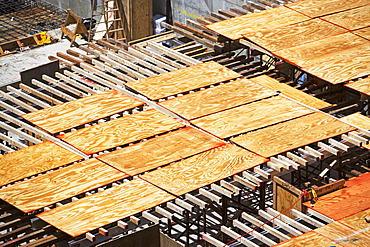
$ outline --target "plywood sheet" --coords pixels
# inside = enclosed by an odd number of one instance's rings
[[[248,133],[244,135],[230,139],[234,142],[252,151],[265,157],[269,157],[278,154],[306,145],[348,132],[356,129],[355,128],[331,117],[319,112],[298,118],[281,123]]]
[[[267,159],[231,144],[226,144],[226,145],[210,150],[175,163],[154,171],[145,174],[140,177],[165,190],[178,196],[199,188],[237,173],[258,165],[264,163]]]
[[[121,185],[113,187],[104,191],[91,195],[37,215],[41,219],[47,222],[62,231],[74,237],[80,235],[97,228],[135,214],[168,201],[174,199],[175,197],[152,185],[140,179],[135,179]]]
[[[324,62],[328,60],[342,58],[346,56],[352,52],[351,49],[367,43],[369,41],[350,32],[346,32],[309,43],[281,50],[274,52],[274,56],[275,55],[299,67],[305,67]]]
[[[314,112],[313,111],[281,96],[273,97],[230,109],[217,113],[213,114],[191,121],[195,125],[221,138],[226,138],[274,124],[311,113]]]
[[[275,92],[249,80],[245,79],[239,79],[234,81],[210,88],[162,102],[159,104],[172,111],[189,120],[204,116],[240,105],[248,103],[268,97],[273,96]]]
[[[345,86],[350,88],[359,92],[367,95],[370,96],[370,77],[366,77],[368,78],[358,80],[354,82],[346,84]]]
[[[368,75],[370,74],[370,43],[360,46],[351,49],[351,54],[343,58],[334,59],[330,60],[317,64],[311,66],[303,67],[303,70],[311,74],[329,82],[333,84],[337,84]]]
[[[367,234],[365,235],[370,236],[370,228],[369,223],[368,223],[364,220],[366,217],[370,217],[370,209],[368,209],[348,217],[339,221],[339,222],[348,226],[356,230],[357,231],[361,231],[362,234]]]
[[[127,116],[85,128],[57,136],[61,139],[74,146],[87,154],[91,154],[111,148],[123,145],[135,141],[139,140],[172,130],[183,126],[183,124],[164,114],[153,109],[149,110]]]
[[[127,177],[128,175],[116,169],[111,167],[96,159],[90,159],[85,161],[71,165],[61,169],[56,170],[28,180],[20,182],[2,189],[0,191],[0,198],[16,207],[26,213],[30,212],[35,210],[77,195]]]
[[[83,158],[71,152],[50,141],[46,141],[32,146],[31,146],[0,156],[0,186],[5,185],[30,176],[49,170],[77,161]]]
[[[26,114],[22,116],[23,118],[46,130],[51,133],[56,133],[87,123],[130,109],[143,104],[144,103],[129,97],[115,90],[110,90],[104,92],[85,97],[69,102]]]
[[[286,6],[297,11],[313,18],[330,14],[358,7],[364,6],[370,4],[370,0],[345,0],[347,1],[339,0],[302,0],[296,2],[285,5]]]
[[[283,6],[281,7],[274,8],[263,11],[252,13],[245,15],[210,24],[206,26],[208,28],[230,39],[234,40],[241,39],[243,34],[265,30],[272,29],[304,21],[309,19],[308,17],[301,14]]]
[[[332,246],[336,243],[334,241],[319,234],[315,232],[311,231],[308,232],[297,237],[293,238],[275,246],[282,247],[293,247],[291,246],[298,247],[313,247],[324,246],[328,246],[328,247]],[[339,245],[334,245],[336,246],[341,246]]]
[[[370,26],[370,5],[366,5],[368,6],[365,6],[353,9],[322,17],[325,20],[345,28],[351,30],[353,30],[365,27]]]
[[[314,108],[319,109],[325,108],[330,106],[332,105],[322,100],[316,98],[310,95],[300,91],[290,86],[280,82],[266,75],[262,75],[262,76],[255,77],[250,79],[252,81],[262,85],[263,86],[275,91],[280,91],[283,95],[287,96],[292,99]]]
[[[319,228],[315,229],[314,232],[318,233],[324,236],[333,240],[337,243],[341,245],[350,247],[351,246],[368,246],[370,242],[370,236],[361,233],[339,222],[336,221],[329,224]]]
[[[362,128],[368,130],[370,129],[370,118],[359,113],[355,113],[341,118],[341,120],[342,120],[349,123],[350,124],[352,124],[360,128]]]
[[[271,30],[268,30],[252,33],[242,35],[249,40],[269,51],[274,52],[279,50],[286,49],[291,47],[308,43],[328,37],[334,35],[342,33],[347,31],[347,30],[338,26],[322,20],[320,19],[314,19],[306,21],[287,26],[285,26]]]
[[[354,33],[361,36],[362,37],[366,38],[366,39],[370,40],[370,27],[366,27],[368,28],[363,28],[352,32]]]
[[[349,216],[353,215],[369,208],[370,208],[370,197],[368,196],[370,193],[370,173],[367,173],[355,178],[352,178],[345,183],[345,188],[338,190],[320,197],[318,201],[313,208],[314,210],[331,218],[335,220],[339,220]],[[304,205],[311,208],[310,203],[307,202]]]
[[[144,95],[152,100],[157,100],[169,96],[174,95],[196,89],[213,84],[237,78],[241,76],[241,75],[215,62],[211,61],[211,62],[202,63],[166,73],[130,82],[126,84],[129,87]]]
[[[187,127],[182,129],[165,134],[134,145],[123,148],[97,157],[97,158],[122,171],[133,176],[170,163],[176,161],[180,160],[195,154],[214,148],[226,144],[217,139],[195,129],[190,127]]]

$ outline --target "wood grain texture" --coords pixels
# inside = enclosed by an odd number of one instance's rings
[[[337,84],[368,75],[370,74],[370,42],[366,43],[366,44],[352,48],[350,53],[344,57],[339,58],[326,61],[319,64],[303,67],[302,69],[311,74],[329,82],[333,84]]]
[[[35,210],[77,195],[127,177],[128,175],[115,169],[94,158],[65,167],[25,181],[20,182],[2,189],[0,191],[0,198],[16,207],[26,213],[30,212]]]
[[[139,177],[165,190],[178,196],[194,190],[237,173],[253,167],[268,161],[264,158],[231,144],[226,144],[226,145],[210,150],[164,167],[145,174]]]
[[[345,86],[350,88],[359,92],[367,95],[370,96],[370,77],[366,77],[368,78],[357,80],[357,81],[346,84]]]
[[[234,142],[252,151],[265,157],[269,157],[287,151],[306,145],[332,137],[354,130],[355,128],[340,121],[321,113],[318,112],[281,123],[248,133],[244,135],[230,139]]]
[[[263,11],[252,13],[245,15],[210,24],[205,27],[228,38],[234,40],[241,39],[243,34],[277,28],[280,27],[285,26],[310,19],[308,17],[283,6],[281,7],[274,8]]]
[[[366,38],[366,39],[370,40],[370,27],[366,27],[368,28],[363,28],[352,32],[354,33],[361,36],[362,37]]]
[[[331,239],[340,244],[344,246],[361,246],[365,247],[370,246],[370,236],[361,233],[337,221],[335,221],[331,223],[322,227],[320,227],[314,230],[314,232],[321,234],[321,235]]]
[[[337,244],[332,240],[321,235],[313,231],[309,231],[309,232],[293,238],[277,245],[274,246],[278,247],[294,247],[316,247],[321,246],[326,247],[335,246],[340,247],[338,246],[342,246]]]
[[[51,133],[56,133],[65,130],[109,116],[143,104],[144,103],[129,97],[115,90],[110,90],[82,98],[69,102],[26,114],[22,116],[23,118],[46,130]]]
[[[280,50],[285,49],[296,46],[322,39],[326,37],[342,33],[348,31],[345,29],[337,26],[327,22],[320,19],[314,19],[270,30],[266,30],[258,32],[246,34],[243,35],[244,37],[267,50],[273,52]]]
[[[325,108],[330,106],[332,105],[322,100],[316,98],[310,95],[300,91],[290,86],[280,82],[266,75],[262,75],[262,76],[255,77],[250,79],[250,80],[270,89],[276,91],[280,91],[283,95],[287,96],[292,99],[314,108],[319,109]]]
[[[365,27],[370,26],[370,5],[366,5],[368,6],[365,6],[353,9],[322,17],[321,18],[325,20],[340,26],[350,30],[353,30]]]
[[[354,34],[350,32],[346,32],[309,43],[281,50],[274,52],[275,55],[287,61],[300,67],[304,67],[309,66],[327,61],[327,60],[341,58],[351,52],[351,48],[353,48],[369,42],[367,40]]]
[[[339,221],[339,222],[348,226],[358,231],[361,231],[361,233],[365,234],[368,236],[370,236],[370,228],[369,223],[368,223],[364,220],[365,218],[370,216],[370,209],[368,209],[354,215],[347,217]]]
[[[31,176],[36,174],[62,166],[82,159],[82,157],[71,152],[50,141],[46,141],[32,146],[31,146],[0,156],[0,186]]]
[[[370,118],[359,113],[353,113],[355,114],[348,115],[344,117],[343,117],[340,119],[351,124],[355,125],[360,128],[367,129],[365,130],[370,130]]]
[[[215,62],[211,61],[211,62],[202,63],[166,73],[130,82],[126,84],[129,87],[144,95],[152,100],[160,99],[169,96],[189,91],[195,89],[240,77],[241,75]]]
[[[358,177],[352,178],[345,183],[345,188],[338,190],[320,197],[319,196],[319,200],[313,208],[314,210],[331,218],[335,220],[340,220],[344,218],[358,213],[362,211],[370,208],[370,185],[369,181],[370,177],[370,173],[362,175]],[[310,203],[307,202],[304,205],[311,208]]]
[[[80,235],[97,228],[143,211],[156,206],[170,200],[174,199],[175,197],[152,185],[140,179],[133,180],[111,188],[83,198],[45,212],[36,216],[61,230],[73,237]]]
[[[234,81],[204,90],[199,91],[169,100],[159,103],[162,106],[172,111],[189,120],[204,116],[240,105],[248,103],[268,97],[273,96],[275,92],[251,81],[246,79],[239,79]]]
[[[364,6],[370,4],[370,0],[348,0],[344,1],[340,0],[303,0],[285,5],[286,6],[299,12],[311,17],[312,18],[326,15],[338,12],[347,10],[358,7]]]
[[[314,112],[313,111],[294,102],[286,99],[280,96],[273,97],[237,107],[213,114],[191,121],[195,125],[221,138],[226,138],[257,129],[261,128],[284,121],[311,113]]]
[[[110,153],[99,156],[97,158],[122,171],[133,176],[169,163],[180,160],[195,154],[220,146],[226,144],[218,140],[191,127],[187,127],[182,129],[150,139],[146,141],[114,151]]]
[[[183,124],[164,114],[153,109],[149,110],[127,116],[85,128],[57,136],[61,139],[81,150],[83,152],[87,154],[91,154],[111,148],[126,144],[172,130],[183,126]]]

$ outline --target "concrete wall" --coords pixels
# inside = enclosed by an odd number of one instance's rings
[[[65,9],[70,9],[80,17],[83,18],[90,18],[91,14],[91,12],[92,0],[45,0],[43,1],[48,2],[62,9],[67,10]]]
[[[227,10],[229,11],[230,7],[241,8],[242,5],[247,3],[247,0],[171,0],[173,16],[173,20],[179,21],[185,24],[186,19],[190,19],[195,20],[195,18],[203,18],[208,15],[212,12],[216,12],[220,9]],[[255,2],[255,0],[251,0]]]

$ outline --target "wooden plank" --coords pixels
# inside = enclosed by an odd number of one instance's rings
[[[369,4],[369,0],[349,0],[344,2],[341,0],[306,0],[302,1],[299,1],[285,5],[288,7],[313,18],[315,17],[327,15],[333,13],[339,12],[362,6]]]
[[[52,104],[59,104],[63,103],[63,102],[53,98],[48,95],[45,94],[41,92],[36,89],[30,87],[26,85],[21,83],[20,85],[19,83],[19,87],[23,90],[35,95],[38,97],[43,99],[48,102]],[[18,115],[23,115],[21,114],[20,114]]]
[[[42,128],[51,133],[56,133],[87,123],[115,114],[144,104],[145,103],[141,102],[115,90],[110,90],[82,98],[63,104],[33,112],[28,114],[22,115],[23,118]]]
[[[335,242],[335,241],[325,237],[320,234],[319,234],[315,232],[311,231],[297,237],[291,239],[280,244],[276,245],[276,247],[286,247],[290,246],[301,247],[307,247],[328,246],[338,246]]]
[[[234,142],[244,147],[265,157],[269,157],[306,145],[332,137],[354,130],[355,128],[339,121],[322,113],[315,113],[291,120],[268,127],[237,137],[230,139]]]
[[[354,33],[369,40],[370,40],[370,27],[366,27],[368,28],[363,28],[352,32]]]
[[[295,65],[300,67],[304,67],[320,63],[326,61],[330,59],[340,58],[344,56],[348,56],[352,50],[351,49],[369,42],[367,40],[354,34],[350,32],[343,33],[323,38],[323,39],[312,42],[273,52],[277,56]]]
[[[127,177],[128,175],[113,168],[94,158],[73,165],[26,180],[7,187],[0,190],[0,198],[26,213],[31,212],[35,210],[63,200],[69,198]]]
[[[156,206],[168,201],[175,199],[175,197],[152,185],[140,179],[133,180],[75,201],[37,215],[41,219],[45,221],[72,236],[75,237],[102,226],[106,225]]]
[[[258,32],[243,34],[244,37],[265,49],[271,52],[289,48],[295,46],[300,45],[318,40],[334,35],[342,33],[348,31],[345,29],[327,22],[320,19],[313,19],[306,21],[302,22],[291,25],[273,29],[271,30],[266,30]]]
[[[31,106],[15,97],[14,97],[9,94],[2,91],[0,91],[0,97],[4,98],[14,103],[22,108],[32,112],[33,111],[37,111],[38,109],[34,107]]]
[[[318,233],[324,236],[333,240],[337,243],[344,246],[366,246],[369,242],[370,244],[370,236],[361,233],[339,222],[336,221],[329,224],[319,228],[315,229],[314,232]]]
[[[110,165],[124,172],[133,176],[170,163],[176,161],[180,160],[195,154],[214,148],[226,144],[218,140],[191,127],[186,127],[186,128],[179,130],[150,139],[144,142],[141,142],[97,157],[97,158]]]
[[[35,104],[41,106],[39,107],[45,108],[50,107],[50,105],[42,101],[35,98],[30,95],[25,93],[18,89],[14,88],[10,86],[7,86],[7,90],[18,95],[19,96]]]
[[[370,77],[364,79],[362,79],[346,84],[345,86],[359,92],[367,95],[370,96]],[[366,129],[369,129],[370,127],[369,128]]]
[[[205,27],[228,38],[234,40],[241,39],[243,34],[259,31],[276,28],[283,26],[285,26],[303,21],[310,19],[309,18],[297,12],[283,6],[263,11],[240,16],[219,22],[210,24]]]
[[[370,118],[367,116],[363,115],[360,113],[354,113],[341,118],[340,119],[347,123],[352,124],[360,128],[362,128],[366,130],[369,130],[370,128]]]
[[[367,209],[351,216],[345,218],[339,221],[339,222],[348,226],[356,230],[357,231],[367,235],[368,236],[370,236],[370,229],[369,222],[368,224],[365,220],[365,218],[370,216],[370,209]]]
[[[335,220],[339,220],[367,209],[370,208],[370,199],[368,196],[370,192],[370,188],[369,183],[370,173],[366,173],[358,177],[352,178],[345,182],[345,188],[340,189],[325,195],[319,197],[318,202],[312,206],[310,202],[303,203],[305,206],[311,208],[320,213]]]
[[[307,72],[311,74],[329,82],[333,84],[337,84],[368,75],[370,74],[370,56],[368,56],[370,49],[370,42],[368,42],[363,45],[353,48],[347,56],[339,58],[331,59],[322,63],[304,67],[302,69]]]
[[[159,134],[165,132],[176,129],[183,126],[183,124],[166,115],[155,110],[149,110],[127,116],[85,128],[58,136],[59,138],[81,150],[83,152],[87,154],[91,154],[111,148],[116,147]]]
[[[365,27],[370,26],[370,19],[369,15],[370,11],[370,5],[369,5],[361,7],[357,8],[356,8],[342,12],[325,16],[320,18],[350,30],[353,30]]]
[[[214,61],[199,64],[151,77],[135,81],[129,82],[126,85],[142,94],[150,99],[155,100],[180,93],[189,91],[195,89],[240,77],[239,74],[215,62]]]
[[[238,79],[234,81],[210,88],[165,101],[158,103],[162,106],[172,111],[189,120],[200,117],[220,111],[240,105],[241,105],[255,101],[272,96],[276,93],[251,81],[246,79]]]
[[[191,123],[221,138],[226,138],[257,129],[261,128],[284,121],[305,115],[313,112],[313,111],[294,102],[286,99],[280,96],[277,96],[262,100],[230,109],[203,117],[191,121]]]
[[[140,177],[157,186],[178,196],[199,188],[237,173],[265,162],[265,158],[259,156],[231,144],[226,144],[226,145],[210,150],[175,163],[171,164],[167,166],[145,174]]]
[[[280,82],[266,75],[262,75],[262,76],[255,77],[248,79],[259,84],[272,90],[281,92],[284,95],[292,99],[314,108],[319,109],[325,108],[330,106],[332,105],[322,100],[316,98],[310,95],[300,91],[286,84]]]
[[[45,142],[24,148],[20,150],[0,156],[0,161],[1,165],[0,170],[0,186],[8,184],[16,181],[39,173],[62,166],[81,159],[81,157],[65,149],[50,141],[45,141]]]

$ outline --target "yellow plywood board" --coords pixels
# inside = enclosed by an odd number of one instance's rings
[[[204,90],[199,91],[169,100],[159,103],[159,104],[168,109],[189,120],[204,116],[240,105],[248,103],[268,97],[273,96],[275,92],[249,80],[245,79],[239,79],[234,81],[217,86]]]
[[[370,40],[370,27],[366,27],[368,28],[363,28],[352,32],[354,33],[369,40]]]
[[[333,240],[337,243],[343,246],[349,246],[347,247],[358,246],[367,246],[370,242],[370,236],[362,233],[347,226],[339,222],[335,221],[331,223],[322,227],[315,229],[314,232],[321,234],[321,235]]]
[[[294,118],[302,116],[313,112],[313,111],[281,96],[277,96],[255,102],[246,105],[240,106],[191,121],[195,125],[221,138],[226,138],[274,124]]]
[[[180,160],[198,153],[226,144],[217,139],[195,129],[190,127],[187,127],[182,129],[147,140],[147,141],[138,143],[97,157],[97,158],[114,167],[124,172],[133,176],[169,163]]]
[[[300,102],[306,105],[314,108],[319,109],[325,108],[330,106],[332,105],[328,103],[298,90],[290,86],[280,82],[268,76],[264,75],[256,77],[249,79],[252,81],[262,85],[263,86],[275,91],[279,91],[284,95],[292,99]]]
[[[297,11],[306,15],[312,18],[326,15],[343,11],[358,7],[364,6],[370,4],[370,0],[345,0],[347,1],[339,0],[301,0],[296,2],[288,4],[286,6]]]
[[[20,182],[2,189],[0,191],[0,198],[16,207],[26,213],[31,212],[35,210],[72,197],[85,192],[105,185],[126,177],[128,177],[128,175],[113,168],[96,159],[90,159],[85,161],[71,165],[61,169],[56,170],[28,180]]]
[[[348,226],[356,230],[357,231],[361,231],[361,233],[365,234],[369,236],[370,236],[370,229],[369,222],[368,224],[365,220],[366,217],[370,217],[370,209],[368,209],[354,215],[347,217],[341,220],[339,220],[339,222]]]
[[[133,180],[111,188],[72,202],[37,215],[41,219],[52,225],[71,236],[75,237],[100,227],[106,225],[156,206],[175,198],[175,197],[152,185],[140,179]]]
[[[82,159],[82,157],[71,152],[50,141],[45,141],[45,142],[31,146],[0,156],[0,186],[8,184],[24,178],[62,166]]]
[[[269,157],[306,145],[345,133],[357,129],[331,117],[319,112],[298,118],[281,123],[248,133],[244,135],[230,139],[234,142],[252,151],[265,157]]]
[[[355,48],[364,44],[368,43],[369,41],[350,32],[346,32],[309,43],[281,50],[274,52],[274,56],[275,55],[299,67],[304,67],[309,66],[327,61],[333,59],[337,59],[345,57],[352,52],[352,48]]]
[[[225,81],[240,77],[241,75],[215,62],[211,61],[211,62],[202,63],[188,67],[155,76],[150,77],[135,81],[129,82],[126,85],[154,101],[155,100],[185,92]]]
[[[347,30],[338,26],[322,20],[320,19],[313,19],[306,21],[302,22],[291,25],[273,29],[274,30],[268,30],[246,34],[243,35],[244,37],[267,50],[273,52],[303,44],[308,43],[328,37],[334,35],[342,33],[347,31]]]
[[[357,81],[346,84],[345,86],[350,88],[359,92],[367,95],[370,96],[370,77],[366,77],[368,78],[357,80]]]
[[[284,6],[270,9],[263,11],[252,13],[245,15],[210,24],[205,27],[228,38],[234,40],[241,39],[243,34],[260,31],[281,27],[307,20],[310,18],[288,8]]]
[[[351,49],[351,53],[344,57],[330,60],[302,68],[305,71],[317,77],[327,81],[333,84],[337,84],[368,75],[370,74],[370,41],[368,43]]]
[[[253,167],[263,163],[267,160],[262,157],[243,149],[231,144],[226,144],[226,145],[210,150],[175,163],[154,171],[145,174],[140,177],[165,190],[178,196],[199,188],[232,175]]]
[[[369,5],[357,8],[322,17],[325,20],[345,28],[351,30],[353,30],[365,27],[370,26],[370,5]]]
[[[370,130],[370,118],[359,113],[355,113],[341,118],[340,119],[350,124],[352,124],[358,127],[363,129]]]
[[[127,116],[85,128],[57,136],[61,139],[72,145],[87,154],[92,154],[111,148],[116,147],[169,131],[183,126],[183,124],[164,114],[153,109],[149,110]]]
[[[296,237],[274,246],[279,247],[314,247],[323,246],[327,247],[334,246],[340,246],[342,245],[337,245],[334,241],[330,239],[325,237],[322,235],[312,231],[308,232],[297,237]]]
[[[21,117],[44,129],[51,133],[56,133],[65,130],[109,116],[143,104],[143,103],[127,96],[115,90],[111,90],[85,97],[69,102],[44,109],[26,114]]]

